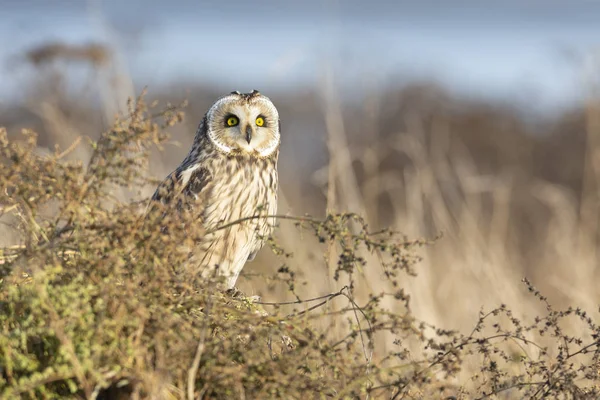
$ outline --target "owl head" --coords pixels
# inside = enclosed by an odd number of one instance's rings
[[[236,91],[219,99],[207,112],[205,121],[207,136],[219,151],[229,154],[244,154],[262,158],[271,156],[279,147],[280,137],[279,116],[277,110],[269,98],[260,94],[256,89],[249,93],[240,93]]]

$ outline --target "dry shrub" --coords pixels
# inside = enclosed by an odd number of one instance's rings
[[[53,43],[47,43],[32,49],[26,52],[25,56],[28,61],[37,66],[44,64],[50,63],[56,60],[65,60],[81,62],[88,62],[93,65],[100,65],[109,62],[111,56],[110,51],[105,45],[95,43],[91,43],[84,45],[69,45],[64,43],[57,42]]]
[[[544,304],[547,312],[522,322],[505,305],[482,314],[470,335],[439,329],[417,319],[402,284],[406,275],[419,276],[418,247],[432,244],[425,239],[410,240],[388,229],[373,231],[354,213],[331,214],[324,218],[281,216],[280,224],[291,224],[317,238],[329,252],[334,280],[348,282],[341,290],[309,300],[296,295],[296,273],[285,261],[293,255],[270,240],[271,247],[283,263],[274,278],[296,296],[296,302],[264,303],[248,297],[218,292],[216,281],[200,281],[183,268],[196,238],[204,232],[190,224],[180,230],[186,215],[165,214],[158,206],[145,215],[146,201],[123,203],[110,194],[118,187],[140,194],[141,187],[154,182],[145,174],[150,149],[168,141],[167,129],[184,117],[176,106],[152,115],[141,97],[129,105],[129,113],[116,121],[114,127],[89,144],[93,150],[89,165],[64,159],[69,149],[42,157],[36,154],[36,136],[24,131],[24,141],[9,141],[5,131],[0,132],[0,163],[1,217],[19,239],[16,245],[2,249],[0,296],[0,397],[5,398],[154,398],[450,398],[597,398],[600,394],[598,371],[598,327],[581,309],[554,310],[534,287],[525,282],[532,295]],[[354,297],[355,285],[366,269],[383,271],[393,292],[372,293],[361,305]],[[376,355],[377,342],[393,337],[394,351]],[[323,329],[323,321],[344,320],[343,331]],[[571,332],[585,332],[585,338],[572,336]],[[383,306],[393,299],[395,308]],[[337,308],[326,307],[337,301]]]

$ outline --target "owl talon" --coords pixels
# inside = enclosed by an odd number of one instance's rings
[[[242,291],[235,287],[228,289],[225,293],[231,297],[234,298],[245,297],[245,295]]]
[[[247,301],[250,303],[257,303],[261,301],[261,296],[257,295],[247,296],[241,291],[235,287],[232,288],[227,290],[225,293],[235,299]]]

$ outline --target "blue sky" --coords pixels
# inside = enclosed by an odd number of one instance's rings
[[[287,2],[280,0],[185,1],[49,0],[0,0],[0,99],[12,96],[29,71],[9,67],[11,57],[29,47],[53,40],[74,43],[110,40],[119,45],[136,83],[149,86],[185,79],[214,84],[225,89],[284,88],[317,83],[325,64],[330,63],[340,84],[354,85],[363,81],[382,86],[395,82],[406,83],[413,79],[433,79],[457,91],[470,95],[514,100],[544,108],[567,104],[583,93],[580,66],[565,56],[565,50],[586,54],[600,49],[600,2],[584,1],[522,1],[518,2],[456,1],[403,1],[313,0],[301,2]]]

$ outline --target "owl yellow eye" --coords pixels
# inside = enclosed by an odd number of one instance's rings
[[[257,117],[256,121],[255,121],[257,126],[261,127],[263,126],[265,122],[263,117]]]
[[[239,124],[239,120],[238,118],[234,116],[231,116],[227,118],[226,122],[229,127],[237,126]]]

